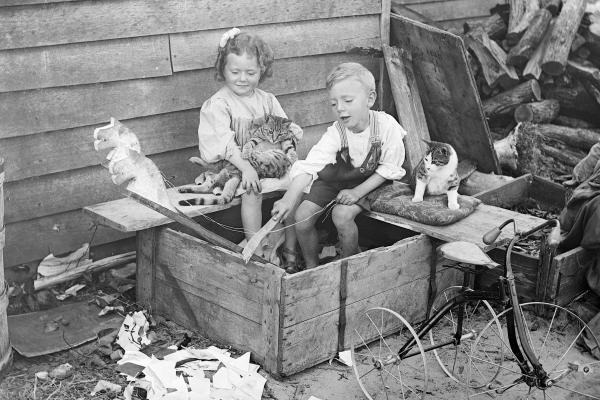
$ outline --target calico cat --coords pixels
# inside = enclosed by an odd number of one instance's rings
[[[242,150],[242,158],[246,159],[257,172],[259,179],[268,178],[281,178],[286,174],[290,166],[297,160],[296,147],[296,138],[292,126],[292,121],[278,116],[268,115],[263,122],[253,124],[248,142],[244,146]],[[207,194],[211,193],[215,196],[201,196],[196,198],[180,201],[179,205],[194,205],[225,204],[231,201],[234,196],[241,181],[241,173],[234,165],[224,160],[209,164],[198,157],[191,157],[190,161],[207,169],[195,179],[195,185],[189,185],[179,188],[179,193],[198,193]]]
[[[110,124],[94,130],[94,147],[96,151],[104,149],[111,149],[107,156],[109,172],[113,182],[118,185],[128,182],[127,189],[175,211],[176,210],[169,199],[161,172],[155,164],[141,152],[140,144],[135,134],[124,125],[112,117]]]
[[[458,198],[458,188],[460,181],[457,171],[458,159],[456,152],[451,145],[444,143],[432,141],[426,142],[430,148],[416,168],[413,175],[414,195],[412,199],[413,202],[421,202],[425,193],[432,195],[436,195],[447,194],[448,202],[448,208],[454,210],[459,209]]]

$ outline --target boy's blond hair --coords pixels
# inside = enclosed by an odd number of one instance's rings
[[[335,83],[348,78],[356,78],[365,88],[369,92],[376,90],[375,81],[373,74],[361,64],[353,62],[349,62],[340,64],[331,71],[327,77],[326,82],[326,86],[329,91]]]

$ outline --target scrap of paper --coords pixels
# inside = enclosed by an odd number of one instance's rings
[[[132,314],[128,314],[125,318],[122,324],[118,334],[117,344],[122,347],[126,351],[131,351],[138,350],[143,346],[151,343],[147,336],[147,333],[149,329],[149,323],[143,312],[139,311]]]

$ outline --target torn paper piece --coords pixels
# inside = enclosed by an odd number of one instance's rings
[[[187,349],[178,350],[174,349],[177,350],[168,354],[163,357],[163,360],[166,360],[171,361],[176,363],[180,362],[184,360],[193,359],[198,359],[198,357]]]
[[[339,353],[339,360],[344,364],[350,367],[352,367],[353,366],[351,352],[350,350],[346,350]]]
[[[144,345],[150,344],[150,340],[148,339],[147,334],[149,328],[149,324],[143,312],[136,312],[132,314],[128,314],[125,318],[118,334],[117,344],[122,347],[126,351],[139,350]]]
[[[266,382],[266,378],[257,373],[253,373],[242,377],[240,381],[236,382],[235,387],[235,392],[238,396],[240,398],[251,400],[261,400],[264,388]]]
[[[62,301],[72,296],[76,296],[77,292],[82,289],[87,285],[84,284],[76,284],[76,285],[69,287],[71,288],[66,289],[64,293],[62,294],[57,295],[56,298],[61,301]]]
[[[218,370],[212,377],[212,386],[216,389],[232,389],[233,387],[232,383],[230,382],[229,375],[227,368],[223,367]]]
[[[309,399],[307,400],[322,400],[316,397],[311,395]]]
[[[188,377],[188,382],[190,389],[190,399],[199,400],[208,400],[210,395],[211,383],[209,379],[196,376]]]
[[[249,373],[250,359],[250,352],[246,352],[246,353],[236,359],[232,359],[227,367],[232,369],[241,375],[247,374]]]
[[[123,306],[105,306],[98,314],[98,316],[103,316],[107,314],[112,311],[117,311],[121,313],[125,313],[123,312],[125,311]]]
[[[167,394],[160,400],[188,400],[190,399],[188,391],[188,386],[183,377],[177,376],[175,380],[172,381],[168,389],[167,390]]]
[[[121,391],[121,386],[105,380],[99,380],[94,388],[90,394],[91,396],[95,396],[98,392],[104,391],[108,394],[118,395]]]
[[[217,371],[220,365],[220,361],[204,360],[195,360],[193,361],[187,362],[177,367],[177,370],[187,373],[189,375],[196,375],[196,371],[201,371],[199,372],[208,371]]]
[[[75,267],[90,264],[93,262],[89,257],[89,244],[85,243],[78,249],[64,257],[56,257],[51,253],[42,260],[38,266],[37,270],[37,274],[46,277],[63,273],[67,270]]]

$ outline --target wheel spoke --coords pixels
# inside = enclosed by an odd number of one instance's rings
[[[588,325],[584,325],[584,326],[573,340],[567,349],[557,362],[554,365],[549,371],[553,371],[562,361],[572,348],[575,344],[577,340],[582,334],[586,328],[587,326]]]
[[[377,327],[377,326],[371,318],[369,314],[367,312],[366,314],[367,316],[377,331],[381,339],[390,352],[390,353],[395,354],[385,340],[382,333]]]
[[[518,375],[520,375],[523,374],[519,371],[512,370],[500,364],[496,364],[492,362],[489,362],[483,359],[473,356],[471,358],[486,364],[492,365],[504,370],[512,373]]]
[[[553,386],[556,387],[566,391],[584,396],[591,399],[600,399],[600,396],[593,395],[585,393],[572,389],[566,388],[560,385],[556,384]]]
[[[555,308],[550,322],[548,331],[547,331],[542,344],[540,352],[540,359],[541,357],[541,353],[544,348],[546,344],[547,339],[550,333],[552,324],[553,324],[557,313],[559,309],[556,306]]]

